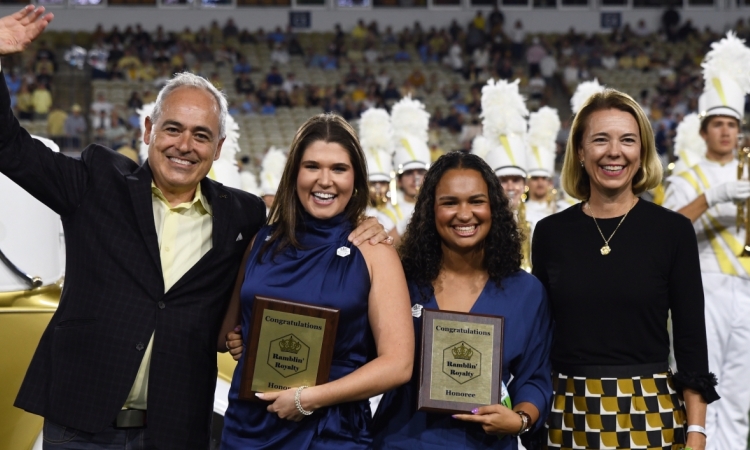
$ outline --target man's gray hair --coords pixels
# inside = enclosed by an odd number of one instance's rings
[[[226,137],[226,131],[225,122],[228,111],[228,104],[225,95],[210,82],[204,78],[189,72],[182,72],[174,75],[160,91],[155,102],[153,109],[150,115],[152,125],[157,122],[162,112],[162,106],[165,99],[175,90],[182,87],[193,87],[198,89],[202,89],[210,93],[215,99],[219,107],[219,138],[222,139]]]

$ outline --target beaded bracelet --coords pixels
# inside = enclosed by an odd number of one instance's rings
[[[295,397],[295,405],[299,412],[304,415],[307,416],[313,414],[313,411],[308,411],[303,408],[300,401],[301,393],[302,390],[308,387],[309,386],[301,386],[296,390]]]

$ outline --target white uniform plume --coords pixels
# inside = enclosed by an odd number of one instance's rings
[[[725,38],[711,44],[711,49],[707,54],[702,65],[705,84],[703,93],[699,99],[699,108],[702,118],[713,115],[725,115],[741,120],[744,115],[745,95],[750,93],[750,49],[744,45],[744,40],[738,38],[733,31],[729,31]]]
[[[391,114],[391,121],[393,128],[394,143],[395,147],[394,166],[399,173],[410,170],[419,169],[428,169],[430,162],[430,152],[427,144],[428,140],[429,114],[422,103],[408,96],[403,98],[393,106]]]
[[[681,173],[693,166],[704,159],[708,147],[700,134],[700,127],[701,123],[699,115],[694,112],[685,116],[676,129],[676,133],[674,141],[674,151],[679,156],[672,173],[677,174]]]
[[[590,81],[586,81],[579,83],[574,94],[571,98],[571,106],[573,114],[577,114],[581,109],[587,100],[596,93],[600,93],[604,91],[605,87],[599,84],[598,80],[596,79]]]
[[[272,146],[268,151],[264,157],[261,165],[260,182],[260,187],[261,195],[275,195],[279,185],[286,164],[287,158],[282,150]]]
[[[393,168],[392,157],[394,147],[393,134],[390,116],[386,110],[378,108],[370,108],[362,113],[359,123],[359,135],[361,145],[367,159],[368,177],[370,182],[389,182],[391,178],[391,173]]]
[[[526,157],[526,135],[528,110],[518,88],[520,79],[510,82],[503,80],[494,81],[490,79],[482,89],[481,101],[482,105],[483,135],[487,140],[489,149],[484,158],[498,177],[514,175],[526,177],[527,162]]]
[[[552,177],[554,174],[556,151],[557,147],[556,142],[557,135],[561,127],[561,123],[556,109],[545,106],[535,112],[530,114],[529,121],[528,143],[529,155],[528,166],[529,172],[529,176]]]

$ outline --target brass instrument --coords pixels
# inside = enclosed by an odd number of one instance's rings
[[[746,231],[745,240],[742,251],[739,256],[742,257],[750,257],[750,199],[738,203],[737,208],[737,216],[736,220],[737,232],[744,226]],[[748,172],[750,172],[750,146],[747,145],[740,148],[737,155],[738,159],[737,180],[748,179],[745,175],[745,167],[748,166]]]
[[[521,268],[530,273],[532,268],[531,263],[531,223],[526,220],[526,207],[523,196],[516,212],[517,223],[521,236],[521,257],[522,255]],[[511,203],[512,201],[512,191],[511,194]]]

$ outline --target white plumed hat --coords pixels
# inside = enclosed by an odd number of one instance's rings
[[[286,164],[287,158],[282,150],[272,146],[268,151],[262,160],[260,178],[260,187],[261,195],[275,195],[279,185]]]
[[[488,142],[489,150],[484,158],[498,177],[515,175],[525,177],[527,164],[525,137],[527,125],[526,120],[528,110],[518,88],[519,80],[511,82],[504,80],[495,81],[490,79],[482,89],[481,101],[482,105],[483,133]]]
[[[392,107],[391,116],[391,121],[393,128],[395,150],[393,164],[399,174],[409,170],[422,169],[428,169],[430,162],[430,152],[427,144],[428,140],[429,114],[422,103],[408,96],[403,98]]]
[[[471,153],[475,154],[481,158],[486,160],[486,157],[490,150],[491,149],[489,140],[483,135],[479,134],[473,139],[472,144],[472,148]]]
[[[540,108],[537,112],[531,113],[529,118],[528,145],[528,175],[531,177],[551,177],[554,175],[556,152],[557,147],[556,142],[557,135],[561,127],[561,123],[556,109],[545,106]]]
[[[707,149],[706,143],[700,134],[701,119],[698,114],[692,113],[684,117],[677,127],[674,142],[674,150],[679,158],[676,162],[672,173],[678,174],[685,171],[704,159]]]
[[[571,107],[573,114],[577,114],[589,98],[595,94],[603,92],[605,87],[599,84],[598,80],[595,79],[591,81],[586,81],[579,83],[571,99]]]
[[[260,186],[258,185],[258,181],[256,176],[252,173],[248,171],[244,170],[240,172],[241,189],[254,195],[261,196]]]
[[[725,37],[719,41],[711,44],[711,49],[707,54],[702,65],[705,85],[703,94],[699,97],[699,109],[702,119],[709,116],[718,115],[733,117],[741,121],[744,116],[745,95],[750,93],[750,49],[744,45],[744,40],[738,38],[733,31],[729,31]]]
[[[370,182],[389,182],[393,166],[392,158],[394,145],[393,136],[393,131],[389,114],[386,110],[378,108],[371,108],[362,113],[359,123],[359,133],[360,143],[365,154],[367,162],[368,178]]]
[[[137,112],[139,115],[139,120],[141,132],[141,139],[139,149],[139,153],[140,159],[143,163],[148,159],[149,145],[145,143],[144,138],[144,134],[146,133],[145,122],[146,118],[150,116],[156,103],[152,102],[142,106],[142,108],[137,110]]]

